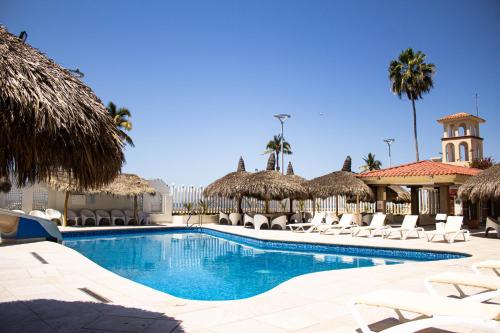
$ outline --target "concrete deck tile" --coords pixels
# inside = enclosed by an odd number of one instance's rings
[[[95,329],[108,331],[113,332],[142,332],[153,323],[153,319],[140,318],[134,317],[122,316],[110,315],[102,315],[93,321],[85,325],[83,328]]]
[[[234,332],[243,333],[255,333],[259,332],[272,333],[286,333],[287,331],[283,329],[260,321],[253,319],[248,319],[213,327],[210,329],[218,333],[236,333]]]

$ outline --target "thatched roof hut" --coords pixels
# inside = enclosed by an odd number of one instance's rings
[[[105,186],[98,188],[90,188],[83,190],[71,182],[67,174],[54,176],[47,181],[47,185],[55,190],[63,192],[93,194],[100,194],[116,196],[125,196],[132,197],[144,194],[148,194],[152,195],[156,194],[156,190],[150,186],[148,181],[134,174],[123,173],[118,175],[113,181]]]
[[[362,200],[368,200],[374,197],[372,190],[361,180],[353,173],[345,171],[336,171],[329,174],[315,178],[304,183],[305,186],[314,198],[325,198],[333,196],[345,195],[346,196],[357,197]]]
[[[269,200],[279,200],[287,198],[296,199],[306,198],[308,194],[305,188],[300,184],[291,180],[279,172],[274,170],[275,160],[275,155],[271,153],[266,170],[254,173],[245,178],[242,190],[245,194],[245,196],[254,197],[268,201]]]
[[[67,70],[58,65],[39,51],[8,32],[4,27],[0,25],[0,134],[0,177],[14,175],[19,186],[30,182],[43,181],[60,170],[70,173],[78,187],[84,188],[99,187],[108,183],[119,173],[124,159],[121,141],[114,123],[101,102],[89,88]]]
[[[128,174],[126,173],[120,174],[110,183],[105,186],[98,188],[88,188],[84,190],[73,182],[66,174],[59,173],[57,176],[52,176],[50,179],[46,180],[47,185],[57,191],[65,192],[66,194],[64,210],[64,225],[66,225],[66,219],[68,207],[68,202],[69,196],[73,193],[98,194],[132,197],[134,198],[134,215],[137,222],[137,196],[144,194],[156,195],[156,190],[150,186],[148,181],[134,174]]]
[[[459,197],[464,200],[473,202],[491,200],[500,200],[500,163],[499,163],[483,171],[476,175],[469,178],[464,184],[460,186],[458,193]]]
[[[239,198],[243,196],[242,187],[244,180],[249,174],[245,169],[245,165],[242,157],[241,156],[238,163],[237,172],[232,172],[208,185],[204,190],[203,195],[206,196],[217,196],[231,198]]]
[[[393,202],[406,203],[410,203],[411,201],[411,193],[403,188],[403,187],[395,185],[391,185],[393,186],[388,186],[388,190],[393,193],[391,193],[393,197]]]

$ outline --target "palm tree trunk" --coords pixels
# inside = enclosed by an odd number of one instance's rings
[[[275,170],[277,171],[281,171],[280,170],[279,162],[280,150],[276,150],[276,166]]]
[[[413,116],[413,122],[414,134],[414,138],[416,153],[416,160],[418,163],[419,159],[419,152],[418,143],[417,126],[416,109],[415,104],[415,100],[413,99],[412,98]]]

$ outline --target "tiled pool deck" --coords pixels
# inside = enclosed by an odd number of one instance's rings
[[[100,267],[73,250],[54,243],[44,242],[5,246],[0,246],[0,332],[9,332],[197,332],[356,332],[357,326],[350,314],[347,303],[354,296],[378,289],[400,289],[425,292],[423,281],[425,276],[444,271],[469,272],[472,263],[485,259],[500,258],[500,240],[473,236],[469,242],[459,241],[453,244],[441,242],[428,243],[424,238],[420,239],[399,240],[361,237],[353,238],[349,235],[332,236],[274,231],[245,229],[241,227],[210,225],[214,229],[263,239],[321,243],[452,251],[467,253],[472,257],[442,261],[408,263],[401,265],[380,266],[315,273],[296,277],[263,294],[245,300],[214,302],[189,301],[173,297],[120,277]],[[381,309],[367,309],[363,312],[370,322],[377,323],[376,330],[392,325],[395,319],[395,313]],[[98,302],[79,288],[87,288],[111,302],[105,304]],[[459,327],[446,327],[448,331],[433,330],[425,332],[471,332]],[[444,295],[453,293],[453,289],[442,289]],[[192,281],[194,289],[197,281]],[[47,262],[42,264],[40,257]]]

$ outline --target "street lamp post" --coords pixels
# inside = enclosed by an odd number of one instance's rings
[[[391,150],[391,144],[395,142],[395,139],[391,138],[389,139],[384,139],[384,142],[387,143],[388,147],[389,155],[389,167],[392,167],[392,163]]]
[[[291,115],[287,114],[275,114],[274,117],[278,119],[280,121],[281,125],[281,138],[280,142],[281,154],[281,169],[283,175],[284,173],[284,159],[283,148],[284,139],[283,135],[284,127],[284,123],[287,119],[291,117]]]

